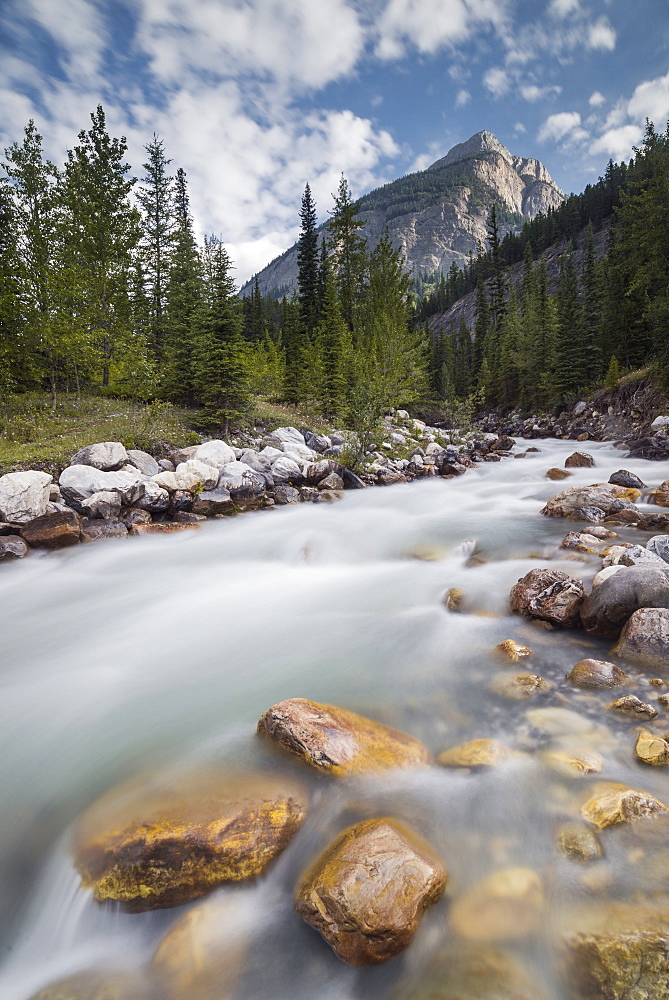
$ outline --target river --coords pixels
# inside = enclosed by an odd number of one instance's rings
[[[603,775],[669,799],[665,772],[636,765],[632,751],[634,726],[610,720],[604,707],[611,694],[568,690],[563,676],[582,656],[606,656],[610,645],[575,631],[546,631],[508,614],[508,593],[515,581],[550,556],[552,565],[588,582],[602,563],[595,557],[574,562],[555,548],[572,523],[540,517],[542,503],[565,487],[603,481],[623,466],[654,486],[668,476],[665,465],[627,458],[609,444],[578,444],[596,458],[596,469],[577,469],[565,483],[550,482],[544,474],[574,450],[574,441],[519,442],[516,451],[538,445],[540,452],[471,469],[464,477],[348,492],[341,503],[293,506],[207,523],[201,530],[89,545],[0,567],[2,630],[0,737],[2,741],[0,862],[4,929],[0,994],[3,1000],[26,1000],[44,984],[81,968],[142,966],[183,908],[133,916],[96,903],[80,888],[68,848],[72,823],[85,806],[114,783],[147,769],[168,769],[186,761],[262,767],[277,755],[255,736],[256,719],[275,702],[295,696],[343,706],[412,733],[435,753],[475,736],[493,736],[524,753],[485,775],[433,767],[336,782],[310,772],[311,806],[307,822],[286,851],[255,885],[219,889],[221,934],[253,941],[238,980],[236,1000],[381,1000],[411,986],[443,944],[449,899],[498,866],[528,865],[549,875],[551,911],[588,895],[582,867],[555,855],[554,830],[579,782],[554,771],[536,751],[556,724],[536,713],[547,706],[568,708],[584,718],[582,739],[605,756]],[[410,823],[435,847],[449,873],[447,897],[430,911],[406,954],[375,970],[344,967],[318,935],[292,912],[292,888],[302,867],[346,824],[373,815],[391,815]],[[490,679],[502,669],[492,647],[510,637],[532,647],[531,669],[557,685],[548,700],[506,702],[487,692]],[[566,996],[556,972],[548,922],[530,947],[518,945],[550,1000]],[[462,614],[446,611],[442,597],[453,586],[465,594]],[[625,892],[615,879],[597,892]],[[622,538],[639,540],[636,529],[619,528]],[[608,867],[627,846],[612,846]]]

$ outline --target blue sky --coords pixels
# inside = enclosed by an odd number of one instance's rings
[[[242,282],[295,240],[301,194],[308,180],[323,219],[343,171],[355,196],[437,159],[453,145],[487,128],[515,153],[539,158],[565,191],[578,191],[602,173],[609,158],[628,158],[641,137],[646,115],[662,129],[669,117],[669,0],[194,0],[0,0],[0,148],[20,139],[27,120],[35,118],[49,156],[59,165],[99,102],[104,106],[111,132],[127,136],[134,175],[142,176],[143,147],[155,131],[164,141],[167,155],[187,172],[192,206],[199,231],[220,234],[237,266],[237,279]]]

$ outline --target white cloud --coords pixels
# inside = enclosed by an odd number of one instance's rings
[[[617,37],[615,31],[605,17],[601,17],[588,27],[587,44],[588,48],[597,50],[614,51]]]
[[[446,46],[452,46],[467,40],[478,30],[489,28],[502,28],[506,22],[509,0],[389,0],[377,22],[378,38],[376,53],[379,58],[386,60],[401,58],[411,46],[423,53],[433,53]]]
[[[616,161],[627,160],[632,154],[632,147],[640,142],[644,132],[638,125],[626,125],[616,128],[609,129],[589,145],[588,150],[591,155],[598,155],[605,154]]]
[[[525,134],[527,130],[524,124],[520,122],[516,122],[513,127],[514,133],[518,135]]]
[[[509,91],[511,84],[511,80],[507,71],[500,67],[492,67],[483,75],[483,83],[487,90],[496,98],[502,97]]]
[[[581,127],[581,115],[577,112],[561,112],[549,116],[538,131],[538,139],[541,143],[550,140],[558,142],[562,140],[579,141],[587,136],[587,132]]]
[[[669,117],[669,72],[665,76],[644,82],[637,86],[627,106],[627,110],[630,117],[641,120],[647,118],[653,121],[660,131],[664,131],[664,127]]]
[[[638,84],[629,100],[619,99],[606,117],[601,135],[593,140],[588,148],[591,156],[604,154],[616,160],[628,160],[633,154],[633,147],[639,145],[643,137],[643,122],[648,117],[662,131],[669,116],[669,74]]]
[[[548,10],[551,15],[559,18],[563,18],[576,11],[580,10],[580,4],[579,0],[551,0]]]
[[[605,103],[606,99],[602,93],[598,91],[594,91],[590,96],[589,101],[590,106],[595,107],[600,107]]]
[[[533,84],[521,86],[520,91],[522,97],[529,102],[535,102],[541,99],[552,96],[558,96],[562,91],[562,87],[557,85],[553,85],[541,87]]]
[[[459,108],[463,107],[468,104],[471,99],[471,93],[465,89],[460,89],[456,96],[455,103],[455,107]]]

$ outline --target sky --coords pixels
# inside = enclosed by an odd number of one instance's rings
[[[104,107],[110,134],[126,136],[132,175],[142,179],[146,145],[156,133],[175,169],[185,168],[196,228],[222,238],[236,267],[235,278],[242,283],[295,241],[299,231],[299,208],[305,184],[309,182],[320,220],[327,219],[342,172],[355,196],[412,171],[424,168],[476,132],[487,128],[514,153],[540,159],[564,192],[579,191],[602,174],[609,159],[628,159],[642,137],[646,116],[663,131],[669,117],[669,0],[92,0],[0,0],[0,151],[21,138],[31,117],[43,136],[46,154],[60,166],[99,103]]]

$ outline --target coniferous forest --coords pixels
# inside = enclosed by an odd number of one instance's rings
[[[462,270],[453,265],[447,275],[408,275],[387,234],[371,249],[364,239],[359,211],[343,175],[324,231],[318,229],[316,208],[308,184],[301,201],[297,292],[279,301],[263,298],[256,278],[249,296],[240,299],[222,237],[210,235],[200,244],[193,229],[186,173],[173,165],[157,135],[146,144],[142,177],[134,179],[125,160],[126,141],[109,135],[100,105],[61,168],[44,158],[41,136],[31,120],[22,139],[5,150],[0,193],[0,383],[3,393],[48,389],[54,402],[61,392],[84,392],[169,401],[192,409],[198,430],[223,433],[249,419],[257,396],[301,404],[357,431],[362,445],[372,438],[378,416],[389,406],[412,405],[452,411],[454,406],[535,409],[555,407],[649,362],[666,371],[669,321],[669,127],[661,134],[648,121],[645,137],[629,164],[609,163],[602,178],[552,211],[503,236],[504,207],[493,206],[488,223],[488,246]],[[473,319],[432,335],[433,319],[468,292],[477,295]],[[550,276],[544,254],[560,243],[559,274]],[[579,239],[583,250],[577,264],[572,243]]]

